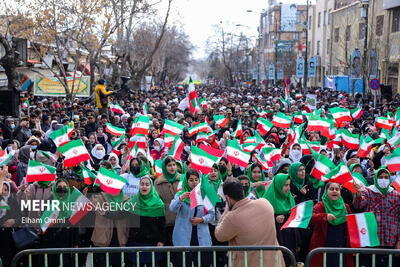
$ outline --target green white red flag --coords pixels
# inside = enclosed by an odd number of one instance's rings
[[[93,204],[78,190],[74,187],[69,200],[72,204],[72,211],[71,216],[69,220],[72,225],[74,225],[80,221],[93,207]]]
[[[351,111],[351,115],[354,120],[358,119],[363,115],[363,111],[361,107],[359,106],[358,106],[352,110]]]
[[[230,135],[234,138],[240,137],[242,133],[242,126],[241,119],[239,119],[238,123],[237,121],[237,126],[235,131]]]
[[[336,183],[343,184],[352,180],[353,180],[353,178],[347,166],[346,166],[342,161],[337,167],[332,170],[321,179],[327,178],[326,182],[332,182]]]
[[[220,115],[214,115],[213,118],[216,124],[220,126],[221,128],[225,127],[228,122],[229,122],[229,118],[224,117],[226,116]]]
[[[399,131],[393,135],[387,142],[392,148],[396,148],[400,143],[400,131]]]
[[[359,135],[350,133],[347,129],[342,129],[342,142],[344,146],[350,149],[358,149],[359,147]]]
[[[115,113],[122,114],[126,114],[126,113],[123,109],[118,103],[114,104],[110,103],[110,110]]]
[[[323,154],[319,154],[318,160],[316,162],[311,172],[311,176],[312,176],[317,179],[325,182],[328,179],[324,177],[324,176],[330,172],[332,170],[336,168],[335,164],[328,158],[324,155]]]
[[[258,107],[259,106],[253,106],[253,110],[255,111],[257,115],[262,117],[265,118],[266,118],[267,114],[263,109]]]
[[[59,217],[59,213],[60,211],[52,205],[53,206],[45,210],[40,218],[40,227],[43,233],[44,235],[46,231],[49,227],[50,227],[55,223],[57,218]]]
[[[159,178],[162,174],[162,161],[160,160],[156,160],[155,162],[154,169],[156,174],[156,178]]]
[[[142,115],[147,115],[148,113],[148,108],[147,103],[144,103],[143,106]]]
[[[338,107],[334,107],[329,109],[332,115],[336,122],[351,122],[352,120],[352,118],[349,110],[347,109],[342,108]]]
[[[179,136],[180,135],[176,135],[172,146],[169,152],[169,155],[173,157],[175,160],[180,161],[181,159],[181,155],[185,145],[184,143]]]
[[[43,155],[47,158],[53,162],[56,162],[57,160],[57,156],[54,154],[48,151],[39,150],[42,154]]]
[[[273,125],[279,128],[290,128],[290,124],[292,119],[291,116],[288,116],[281,112],[280,112],[273,118],[272,123]]]
[[[294,113],[293,116],[293,122],[300,124],[302,124],[304,122],[303,119],[303,115],[301,111]]]
[[[389,156],[385,157],[387,167],[390,173],[394,173],[395,172],[400,171],[400,147],[398,148],[396,148]]]
[[[329,132],[329,130],[331,126],[331,122],[328,120],[315,115],[311,115],[308,119],[308,126],[307,130],[310,131],[320,131],[321,133],[324,132],[324,133]]]
[[[114,149],[118,149],[118,148],[122,142],[125,138],[126,134],[124,132],[121,136],[114,141],[111,142],[112,148]]]
[[[133,148],[136,144],[138,148],[146,149],[147,145],[146,135],[140,134],[136,134],[136,135],[131,137],[128,144],[128,147]]]
[[[125,135],[125,129],[114,126],[110,123],[107,123],[106,126],[105,130],[112,135],[118,136],[119,137],[123,135],[124,133]]]
[[[258,154],[254,154],[254,156],[257,162],[261,165],[263,170],[267,170],[271,168],[273,166],[269,166],[267,161],[262,159],[261,158]]]
[[[210,146],[204,144],[200,144],[199,147],[201,149],[207,153],[213,156],[220,158],[224,155],[225,151],[223,150],[217,149]]]
[[[377,222],[375,216],[373,212],[367,212],[363,213],[352,214],[346,215],[348,231],[350,239],[350,244],[352,248],[369,247],[373,247],[380,246],[380,243],[378,235],[378,227]]]
[[[195,86],[193,82],[191,77],[190,76],[188,88],[189,94],[189,105],[190,111],[193,115],[194,114],[197,112],[201,112],[201,110],[197,102],[197,94],[195,88]]]
[[[227,140],[227,160],[233,164],[237,164],[240,166],[247,168],[250,158],[250,153],[243,151],[240,146],[236,139],[234,140]]]
[[[375,125],[377,128],[381,128],[386,129],[390,131],[393,127],[392,121],[391,123],[387,117],[377,117],[375,121]]]
[[[260,117],[257,120],[258,125],[257,126],[258,129],[262,135],[266,135],[272,128],[274,125],[269,121],[264,118]]]
[[[165,133],[164,138],[164,146],[168,148],[171,148],[175,140],[175,137],[180,135],[175,135],[175,136],[168,133]]]
[[[101,166],[96,179],[95,183],[98,183],[100,187],[104,192],[109,194],[112,195],[118,195],[127,181],[127,180],[116,173]]]
[[[7,165],[13,156],[12,154],[8,154],[6,150],[2,150],[1,152],[0,150],[0,166]]]
[[[215,204],[222,201],[212,186],[206,179],[202,178],[200,183],[190,192],[189,196],[191,209],[201,205],[204,207],[204,213],[206,214],[208,210],[214,209],[213,208],[217,205]]]
[[[62,146],[70,141],[70,138],[73,132],[73,128],[71,128],[66,125],[63,126],[63,127],[57,130],[53,131],[50,135],[50,137],[53,141],[57,147],[58,147]]]
[[[148,133],[150,125],[150,119],[148,116],[140,115],[135,121],[132,125],[130,132],[130,136],[134,136],[138,134],[144,135],[148,135]]]
[[[306,229],[308,226],[312,216],[313,212],[313,201],[312,200],[308,201],[302,202],[297,205],[291,209],[291,212],[289,217],[285,224],[281,227],[281,230],[287,228],[301,228]]]
[[[198,147],[192,145],[191,148],[191,153],[190,157],[191,165],[192,168],[201,172],[204,174],[208,174],[211,170],[212,166],[217,162],[219,158],[216,156],[210,154],[203,150]]]
[[[171,120],[165,119],[164,127],[163,128],[162,132],[166,134],[168,133],[169,134],[174,136],[179,135],[181,134],[185,126],[180,124],[176,122]]]
[[[52,181],[56,179],[56,168],[33,160],[29,160],[26,178],[26,182],[30,183],[38,181]]]
[[[192,136],[198,133],[199,132],[207,133],[207,132],[209,129],[210,128],[208,124],[204,122],[202,123],[200,123],[188,129],[188,132],[190,136]]]
[[[357,156],[363,158],[368,157],[368,156],[371,151],[373,143],[374,145],[375,140],[370,137],[369,134],[365,139],[363,135],[361,135],[361,139],[360,142],[361,144],[357,153]]]
[[[273,167],[275,161],[279,161],[281,158],[282,149],[280,148],[267,147],[263,147],[262,150],[265,159],[269,167]]]
[[[56,149],[65,157],[63,163],[64,167],[73,167],[84,161],[89,160],[91,159],[89,154],[81,139],[77,139],[69,142],[66,144]]]
[[[82,177],[83,179],[85,184],[90,185],[92,185],[95,180],[96,180],[96,176],[92,171],[87,168],[82,164],[81,163]]]
[[[392,183],[392,185],[397,191],[398,192],[400,193],[400,177],[397,177]]]

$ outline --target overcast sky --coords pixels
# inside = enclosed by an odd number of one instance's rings
[[[173,21],[180,21],[184,26],[185,32],[190,36],[190,40],[197,48],[194,54],[195,59],[205,56],[204,49],[205,43],[212,32],[212,26],[223,21],[224,27],[232,27],[226,31],[232,31],[238,34],[242,33],[251,36],[257,36],[257,27],[259,24],[259,14],[263,9],[267,9],[268,0],[173,0],[173,4],[174,10],[171,17]],[[306,3],[306,0],[281,0],[282,3]],[[234,27],[238,23],[249,27]],[[247,10],[252,10],[252,13],[247,12]]]

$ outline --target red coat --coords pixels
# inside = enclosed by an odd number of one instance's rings
[[[321,201],[316,204],[313,209],[313,214],[309,224],[314,225],[314,229],[312,237],[310,243],[310,250],[320,247],[324,247],[326,239],[327,231],[328,227],[327,214],[325,210],[324,203]],[[317,254],[312,257],[310,266],[318,267],[323,265],[323,254]],[[346,259],[346,266],[349,267],[355,266],[354,265],[352,254],[347,254]],[[350,243],[349,236],[347,230],[347,224],[346,227],[346,247],[350,247]],[[348,214],[352,213],[349,206],[345,204]]]

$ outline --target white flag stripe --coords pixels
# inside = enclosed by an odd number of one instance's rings
[[[370,240],[368,230],[367,223],[365,219],[365,215],[362,213],[358,214],[356,214],[356,218],[359,231],[358,231],[360,242],[360,247],[363,247],[370,246]]]
[[[125,184],[126,183],[122,181],[118,179],[117,179],[107,176],[105,176],[99,172],[97,176],[97,179],[99,179],[101,183],[107,186],[107,187],[111,187],[115,189],[122,189]],[[112,179],[112,183],[107,183],[107,180],[111,179]]]
[[[304,216],[305,206],[305,202],[304,202],[297,205],[296,210],[296,214],[295,219],[291,222],[289,223],[288,227],[292,227],[296,228],[297,227],[302,223],[302,219]]]

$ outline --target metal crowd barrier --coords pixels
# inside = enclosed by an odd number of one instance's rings
[[[376,255],[388,255],[388,267],[395,267],[392,263],[393,259],[393,255],[397,254],[400,255],[400,249],[389,249],[367,248],[332,248],[323,247],[314,249],[308,253],[305,263],[304,267],[310,267],[311,259],[314,255],[323,253],[323,267],[327,267],[327,254],[335,253],[339,253],[339,267],[343,267],[343,261],[346,261],[346,258],[342,255],[351,254],[355,254],[355,262],[354,260],[355,267],[360,267],[360,257],[359,259],[360,254],[368,254],[372,255],[372,261],[371,263],[372,267],[385,267],[387,266],[376,265]]]
[[[197,258],[198,266],[201,266],[201,252],[212,252],[212,266],[217,266],[217,252],[228,252],[228,267],[236,267],[232,265],[232,251],[239,251],[244,252],[245,267],[247,267],[247,253],[251,251],[259,251],[260,267],[263,267],[263,252],[268,251],[275,251],[275,255],[276,267],[279,263],[279,251],[288,256],[292,266],[296,266],[296,260],[294,255],[288,248],[281,246],[223,246],[201,247],[192,246],[190,247],[99,247],[77,248],[60,248],[38,249],[30,249],[19,252],[12,260],[12,267],[17,267],[18,262],[24,257],[28,256],[28,263],[29,267],[33,266],[32,255],[44,255],[43,267],[49,267],[48,256],[58,254],[60,261],[59,266],[63,267],[63,256],[67,254],[73,254],[74,265],[69,267],[79,267],[78,258],[78,254],[88,254],[90,261],[90,266],[94,266],[94,254],[105,253],[106,261],[106,266],[110,267],[110,254],[115,253],[121,253],[120,258],[123,267],[125,266],[126,253],[136,253],[136,261],[135,265],[139,267],[140,253],[151,253],[152,263],[146,266],[150,266],[155,267],[155,253],[166,253],[168,267],[171,263],[171,253],[181,253],[183,266],[185,266],[185,253],[192,252],[197,253]],[[272,265],[264,266],[265,267],[269,267]]]

